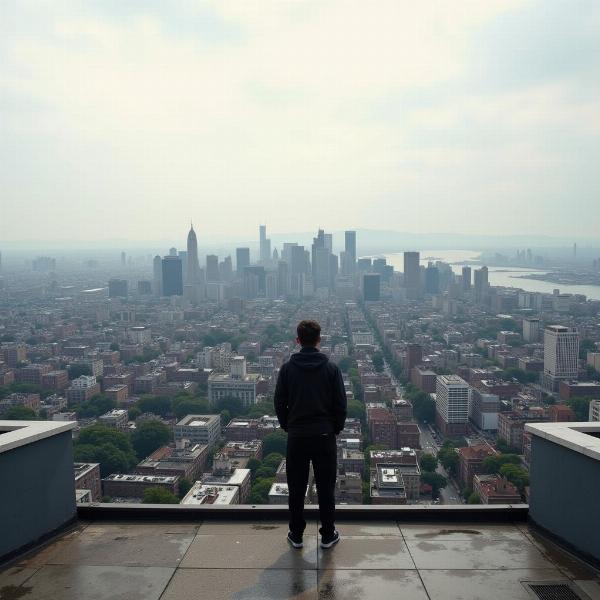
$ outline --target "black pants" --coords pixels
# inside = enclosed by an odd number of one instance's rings
[[[337,471],[337,459],[336,436],[333,433],[308,437],[288,437],[286,460],[286,470],[289,493],[290,531],[301,536],[306,526],[303,514],[305,497],[308,482],[310,461],[312,461],[317,489],[320,517],[322,526],[320,530],[322,535],[330,535],[334,532],[335,495],[335,486]]]

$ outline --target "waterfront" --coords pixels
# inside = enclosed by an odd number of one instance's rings
[[[549,270],[511,267],[489,267],[489,283],[493,286],[511,287],[518,288],[531,292],[552,293],[554,289],[560,289],[561,293],[582,294],[589,299],[600,300],[600,286],[590,285],[558,285],[551,282],[520,278],[521,275],[545,273]],[[479,259],[481,252],[464,250],[423,250],[421,254],[421,264],[427,266],[428,262],[439,260],[450,264],[455,273],[460,274],[463,266],[467,265],[475,269],[483,266]],[[399,271],[403,271],[403,252],[383,254],[389,264]]]

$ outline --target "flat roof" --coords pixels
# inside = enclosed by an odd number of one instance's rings
[[[600,460],[600,422],[561,422],[553,423],[531,423],[525,424],[525,431],[574,451],[585,455],[596,460]]]
[[[77,425],[77,421],[31,421],[9,420],[0,420],[0,453],[9,451],[19,447],[24,446],[49,437],[73,430]]]

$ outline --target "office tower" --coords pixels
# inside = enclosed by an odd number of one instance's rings
[[[126,254],[123,250],[123,252],[121,252],[121,265],[124,266],[126,265]]]
[[[224,282],[228,282],[232,280],[233,274],[232,261],[231,256],[227,256],[219,265],[220,280]]]
[[[182,262],[182,270],[184,283],[187,283],[187,272],[188,266],[187,251],[178,251],[178,256]]]
[[[272,257],[273,261],[276,262],[279,260],[279,253],[277,249],[278,248],[274,248],[273,250]]]
[[[462,269],[462,287],[463,291],[468,291],[471,289],[472,275],[471,267],[465,265]]]
[[[291,265],[292,259],[292,248],[299,245],[296,243],[292,243],[284,242],[281,254],[281,259],[288,263],[288,265]]]
[[[354,273],[356,269],[356,262],[357,258],[356,249],[356,231],[345,231],[345,261],[341,264],[343,265],[342,274],[346,275],[350,275]]]
[[[332,263],[331,258],[331,251],[327,248],[326,239],[326,235],[323,230],[319,230],[316,238],[313,238],[313,243],[311,249],[312,275],[314,290],[323,288],[328,289],[332,289],[332,273],[331,269]]]
[[[197,237],[192,224],[187,237],[187,283],[190,285],[194,285],[199,283],[199,272],[200,268],[198,254]]]
[[[241,247],[236,249],[236,270],[239,275],[243,275],[244,271],[246,267],[250,266],[250,249],[245,247]]]
[[[366,272],[371,270],[372,268],[372,259],[370,258],[361,258],[357,260],[357,267],[359,271],[361,271]]]
[[[271,257],[271,240],[266,238],[266,225],[259,225],[260,258],[260,262],[264,263],[270,261]]]
[[[484,266],[474,271],[474,282],[475,302],[482,302],[487,294],[489,286],[488,277],[488,268]]]
[[[177,256],[170,255],[164,257],[162,260],[162,296],[183,296],[183,281],[182,260]]]
[[[177,256],[177,249],[175,247],[171,247],[169,250],[169,256]]]
[[[469,416],[470,402],[470,387],[462,378],[456,375],[442,375],[437,377],[436,384],[436,424],[438,428],[444,436],[451,437],[466,434]]]
[[[332,234],[327,234],[327,232],[324,236],[324,240],[325,246],[329,251],[330,253],[332,252],[333,242],[333,238]]]
[[[437,295],[440,291],[440,276],[438,268],[429,263],[429,264],[425,271],[425,292],[429,294]]]
[[[372,267],[373,271],[382,275],[385,273],[385,268],[387,263],[385,258],[377,258],[373,260]]]
[[[265,294],[266,298],[271,299],[277,299],[279,295],[278,286],[278,273],[274,271],[268,271],[265,276]]]
[[[218,256],[214,255],[206,255],[206,282],[215,282],[219,281]]]
[[[153,260],[153,293],[158,296],[162,296],[162,258],[158,255],[156,255]]]
[[[379,301],[380,299],[381,275],[377,273],[365,273],[363,276],[363,297],[364,301]]]
[[[547,389],[552,391],[556,391],[560,380],[576,379],[578,375],[579,335],[577,329],[559,325],[550,325],[544,331],[544,369],[542,382]]]
[[[525,342],[532,343],[538,342],[540,337],[540,319],[536,318],[525,318],[523,321],[523,339]]]
[[[308,272],[306,256],[305,250],[303,246],[294,245],[289,247],[290,251],[290,292],[296,296],[302,296],[304,283],[305,278]]]
[[[279,261],[278,264],[277,275],[279,295],[286,297],[289,293],[289,270],[288,263],[284,261]]]
[[[406,289],[407,298],[412,299],[417,299],[420,295],[420,256],[419,252],[404,252],[404,285]]]
[[[114,278],[108,281],[109,293],[109,298],[123,297],[127,297],[128,293],[128,284],[127,280]]]

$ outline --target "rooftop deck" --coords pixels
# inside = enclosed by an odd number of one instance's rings
[[[337,523],[343,540],[331,550],[318,549],[317,523],[312,521],[306,529],[304,550],[291,550],[285,539],[287,524],[272,520],[238,521],[207,520],[203,522],[123,520],[113,521],[78,521],[71,530],[0,569],[0,600],[32,599],[77,600],[125,599],[129,600],[268,599],[345,599],[476,600],[532,599],[523,582],[538,581],[575,584],[593,600],[600,599],[600,573],[553,544],[524,522],[504,523],[445,522],[437,520],[427,523],[387,521],[353,521]]]

